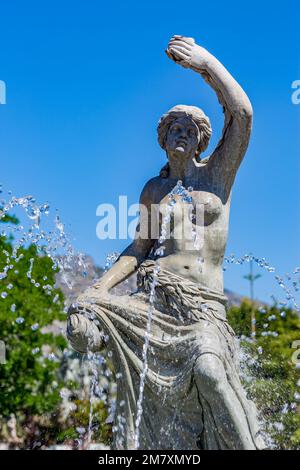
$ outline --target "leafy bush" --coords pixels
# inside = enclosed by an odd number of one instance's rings
[[[67,349],[67,341],[62,333],[65,328],[64,297],[61,291],[54,286],[56,273],[51,259],[34,245],[20,248],[15,254],[13,237],[0,236],[0,340],[5,341],[6,353],[6,363],[0,365],[0,441],[8,442],[11,447],[26,448],[36,448],[65,441],[69,444],[75,445],[80,434],[77,429],[82,429],[89,421],[90,404],[87,393],[83,393],[82,375],[79,370],[72,379],[66,376],[65,361],[78,362],[81,370],[81,364],[76,353]],[[107,414],[106,405],[100,400],[96,400],[93,406],[94,417],[93,421],[94,437],[108,443],[111,432],[111,426],[105,424]],[[18,223],[18,219],[5,215],[0,222]],[[61,332],[53,332],[53,322],[61,322]],[[64,390],[70,391],[68,401],[64,397]]]
[[[280,309],[276,306],[260,308],[255,307],[256,327],[257,333],[255,342],[248,340],[251,333],[251,316],[252,304],[245,300],[240,307],[234,307],[229,310],[228,315],[229,322],[234,329],[237,335],[241,337],[241,345],[246,354],[246,361],[243,365],[244,371],[244,384],[250,396],[257,403],[263,422],[263,427],[272,441],[271,446],[282,449],[300,449],[300,408],[297,402],[300,398],[300,390],[299,386],[300,372],[292,360],[292,356],[295,350],[291,348],[294,341],[300,340],[300,320],[296,312],[289,309]]]

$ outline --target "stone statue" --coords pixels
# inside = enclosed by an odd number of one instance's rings
[[[157,239],[138,236],[103,277],[78,298],[77,303],[70,308],[68,322],[68,337],[74,348],[81,352],[100,350],[104,336],[108,338],[118,379],[116,415],[123,416],[123,429],[115,433],[113,447],[119,449],[134,449],[135,425],[141,373],[143,366],[143,348],[149,310],[149,293],[155,277],[155,287],[143,403],[143,411],[140,424],[140,449],[260,449],[265,446],[260,435],[254,402],[247,399],[239,378],[239,352],[234,333],[226,319],[226,298],[223,292],[223,271],[222,266],[227,239],[231,192],[236,174],[248,146],[252,123],[252,110],[250,102],[244,91],[219,61],[191,38],[174,36],[168,44],[167,55],[175,62],[200,74],[215,91],[224,110],[225,122],[221,140],[209,158],[201,159],[201,154],[207,148],[211,134],[211,126],[208,117],[198,107],[178,105],[172,108],[160,119],[158,127],[158,141],[169,159],[160,174],[146,183],[139,200],[149,211],[141,211],[138,230],[145,225],[151,226],[151,211],[154,206],[167,204],[170,193],[179,180],[189,190],[194,206],[200,205],[204,208],[203,243],[200,249],[191,249],[189,239],[170,237],[164,242],[164,254],[158,258],[156,248],[160,245]],[[137,271],[139,291],[130,295],[116,296],[110,290]],[[172,217],[173,224],[189,225],[185,217]],[[176,205],[185,203],[175,194]]]

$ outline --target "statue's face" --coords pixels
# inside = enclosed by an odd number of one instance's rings
[[[170,126],[168,131],[165,145],[167,153],[171,152],[177,154],[184,156],[194,156],[197,150],[200,139],[200,133],[198,128],[196,124],[188,117],[180,117],[174,121]]]

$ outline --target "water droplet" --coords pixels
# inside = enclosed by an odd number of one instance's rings
[[[289,407],[288,403],[285,403],[285,404],[282,409],[281,412],[281,413],[286,414],[288,411]]]
[[[60,221],[60,217],[57,215],[55,218],[55,223],[56,227],[60,233],[62,235],[64,232],[64,224]]]
[[[48,353],[47,359],[51,361],[56,362],[58,360],[55,354],[54,353],[50,353],[49,355]]]
[[[274,427],[278,430],[276,431],[283,431],[285,428],[283,424],[284,423],[279,422],[275,422],[277,423],[274,423]]]
[[[85,433],[86,431],[87,430],[83,427],[76,427],[76,431],[81,435]]]
[[[70,395],[70,391],[66,388],[62,388],[59,393],[60,397],[63,398],[68,398]]]
[[[160,246],[157,250],[156,248],[154,255],[160,257],[162,257],[164,254],[165,250],[165,246]]]

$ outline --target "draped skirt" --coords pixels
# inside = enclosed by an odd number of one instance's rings
[[[213,291],[163,269],[155,269],[157,265],[151,260],[146,260],[138,269],[138,290],[135,294],[121,296],[109,295],[102,299],[97,292],[97,285],[88,289],[77,301],[81,311],[87,309],[97,317],[100,328],[108,339],[107,347],[112,351],[112,359],[117,379],[117,394],[114,430],[113,449],[133,449],[135,445],[137,405],[140,394],[140,377],[143,370],[145,374],[142,405],[142,412],[139,431],[141,449],[185,450],[206,449],[238,449],[238,444],[233,442],[228,430],[225,430],[212,404],[203,397],[195,380],[195,361],[203,354],[211,354],[217,356],[224,366],[228,383],[241,405],[252,441],[252,448],[257,449],[264,447],[260,437],[255,404],[248,400],[239,378],[239,347],[233,331],[226,319],[226,298],[223,293]],[[145,351],[145,339],[149,315],[151,322],[148,349]],[[148,369],[144,370],[146,353]]]

